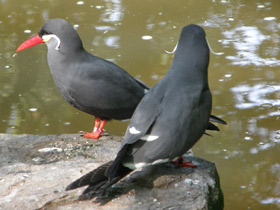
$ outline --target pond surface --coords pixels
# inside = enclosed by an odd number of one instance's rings
[[[211,62],[209,68],[209,81],[213,96],[213,113],[227,121],[228,125],[220,126],[221,132],[212,132],[213,138],[205,136],[193,148],[196,155],[216,163],[219,172],[225,199],[225,209],[280,209],[280,53],[279,49],[280,37],[280,0],[259,1],[199,0],[166,0],[158,1],[144,0],[140,1],[104,0],[89,1],[49,0],[32,1],[28,0],[14,1],[0,0],[0,132],[16,134],[49,134],[76,133],[82,130],[91,131],[94,118],[73,108],[65,102],[58,92],[51,77],[46,58],[47,48],[43,45],[38,45],[13,56],[20,43],[36,34],[41,26],[47,19],[58,18],[66,19],[76,28],[82,39],[86,49],[97,56],[111,60],[125,69],[132,75],[153,86],[167,73],[173,58],[165,50],[171,51],[176,44],[182,27],[188,24],[195,23],[204,27],[211,46],[216,52],[224,52],[223,56],[211,54]],[[123,135],[128,122],[113,121],[107,124],[106,131],[112,135]]]

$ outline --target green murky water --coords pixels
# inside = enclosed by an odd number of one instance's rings
[[[218,52],[225,52],[222,56],[212,55],[209,70],[209,81],[213,95],[213,114],[218,115],[228,122],[228,126],[220,126],[221,132],[212,134],[214,138],[204,136],[194,148],[195,154],[216,163],[220,176],[225,199],[225,209],[280,209],[280,126],[279,122],[280,110],[280,53],[279,49],[280,39],[280,1],[276,0],[259,1],[199,0],[168,0],[156,1],[146,0],[138,1],[104,0],[88,1],[45,0],[35,1],[26,0],[16,1],[0,0],[0,133],[19,133],[44,134],[76,133],[82,130],[91,131],[93,123],[93,117],[74,109],[63,100],[56,89],[50,74],[46,59],[46,46],[40,45],[21,52],[12,57],[19,44],[36,33],[45,21],[52,18],[61,18],[66,19],[77,28],[86,49],[96,55],[113,61],[149,85],[154,85],[166,74],[172,61],[172,56],[165,53],[165,50],[172,50],[177,42],[181,29],[184,25],[195,23],[203,26],[213,49]],[[106,131],[113,135],[123,135],[128,123],[114,121],[107,124]]]

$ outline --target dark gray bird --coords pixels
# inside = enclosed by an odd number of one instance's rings
[[[106,189],[135,169],[143,167],[177,160],[197,142],[204,133],[209,125],[210,116],[212,104],[212,98],[208,83],[209,50],[204,29],[197,25],[187,25],[182,30],[173,62],[166,76],[147,93],[136,108],[126,132],[120,149],[114,161],[109,162],[103,165],[82,177],[68,186],[66,190],[74,189],[82,186],[89,185],[83,194],[91,198],[104,193]]]
[[[83,47],[82,42],[78,34],[72,26],[66,21],[62,19],[52,19],[42,26],[37,35],[27,40],[18,47],[17,52],[38,44],[46,43],[48,50],[48,63],[55,83],[59,91],[65,100],[74,107],[82,111],[95,116],[95,125],[92,133],[84,132],[84,137],[89,138],[98,139],[103,132],[106,121],[113,119],[118,120],[130,119],[136,107],[144,95],[150,89],[147,85],[131,76],[122,68],[111,62],[88,53]],[[224,123],[224,121],[212,115],[210,120],[214,122]],[[209,122],[209,130],[219,130],[215,125]]]
[[[78,34],[72,26],[67,21],[60,19],[52,19],[42,26],[38,34],[20,45],[16,52],[41,43],[46,43],[48,50],[48,63],[55,83],[59,91],[66,101],[74,107],[80,110],[96,117],[94,129],[92,133],[85,133],[84,137],[98,139],[103,132],[103,128],[107,120],[114,119],[119,120],[130,119],[136,107],[146,92],[150,88],[142,82],[135,79],[120,67],[111,62],[88,53],[83,47],[82,42]]]

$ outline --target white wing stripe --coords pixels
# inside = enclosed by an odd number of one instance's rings
[[[145,135],[139,139],[147,141],[153,141],[159,138],[159,136],[151,135]]]
[[[141,132],[139,131],[134,127],[131,128],[129,128],[129,132],[132,134],[139,134]]]
[[[167,158],[168,159],[160,159],[153,161],[155,162],[149,163],[141,162],[136,164],[134,163],[128,162],[130,163],[124,163],[124,166],[129,168],[133,170],[137,168],[141,168],[151,165],[155,165],[168,162],[171,161]]]

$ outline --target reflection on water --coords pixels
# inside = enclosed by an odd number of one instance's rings
[[[222,45],[228,45],[232,43],[236,51],[236,55],[229,55],[225,57],[230,60],[231,60],[233,65],[238,65],[242,66],[246,65],[265,66],[280,66],[280,60],[274,57],[279,54],[279,46],[272,47],[268,50],[266,50],[265,56],[266,58],[261,57],[261,51],[262,45],[264,41],[275,41],[273,35],[265,35],[255,26],[241,26],[228,31],[222,32],[226,39],[222,40]]]
[[[7,122],[9,126],[7,130],[6,129],[6,133],[13,133],[13,132],[15,129],[17,125],[18,111],[18,109],[14,103],[12,106],[11,104],[11,111],[8,122]]]
[[[123,16],[123,12],[122,3],[121,5],[122,1],[120,0],[106,0],[105,3],[105,8],[106,8],[102,15],[101,14],[100,21],[107,22],[118,22],[122,20]],[[102,8],[100,7],[99,7],[100,9]]]
[[[194,148],[195,154],[216,163],[220,176],[225,199],[225,209],[277,209],[280,205],[280,130],[279,126],[280,108],[280,56],[279,51],[280,31],[280,1],[241,1],[215,0],[211,1],[199,0],[180,0],[172,1],[164,0],[160,2],[147,0],[139,1],[105,0],[61,1],[44,0],[33,2],[22,0],[20,4],[15,1],[0,1],[0,47],[0,133],[31,133],[35,134],[76,133],[82,130],[92,130],[93,117],[78,111],[67,104],[59,94],[55,87],[49,71],[46,59],[46,47],[42,45],[31,48],[14,56],[15,50],[20,43],[35,34],[46,20],[57,17],[67,19],[76,29],[80,35],[87,50],[100,57],[111,60],[151,86],[160,80],[166,73],[174,56],[167,54],[165,50],[171,51],[177,43],[181,28],[186,24],[195,23],[202,25],[206,31],[208,40],[215,52],[225,52],[219,56],[212,54],[209,69],[209,82],[213,95],[213,114],[220,116],[228,122],[228,126],[220,126],[221,132],[211,133],[215,138],[204,137]],[[113,135],[123,135],[128,123],[113,121],[106,126],[107,132]]]
[[[239,85],[232,88],[231,89],[234,95],[236,102],[235,107],[239,109],[251,109],[256,107],[261,106],[269,108],[273,106],[277,106],[280,105],[280,99],[279,101],[280,91],[280,85],[270,85],[259,83],[256,84],[252,86],[250,85]],[[268,116],[261,116],[259,117],[266,118],[269,116],[279,115],[280,113],[280,112],[273,112],[268,114]]]

